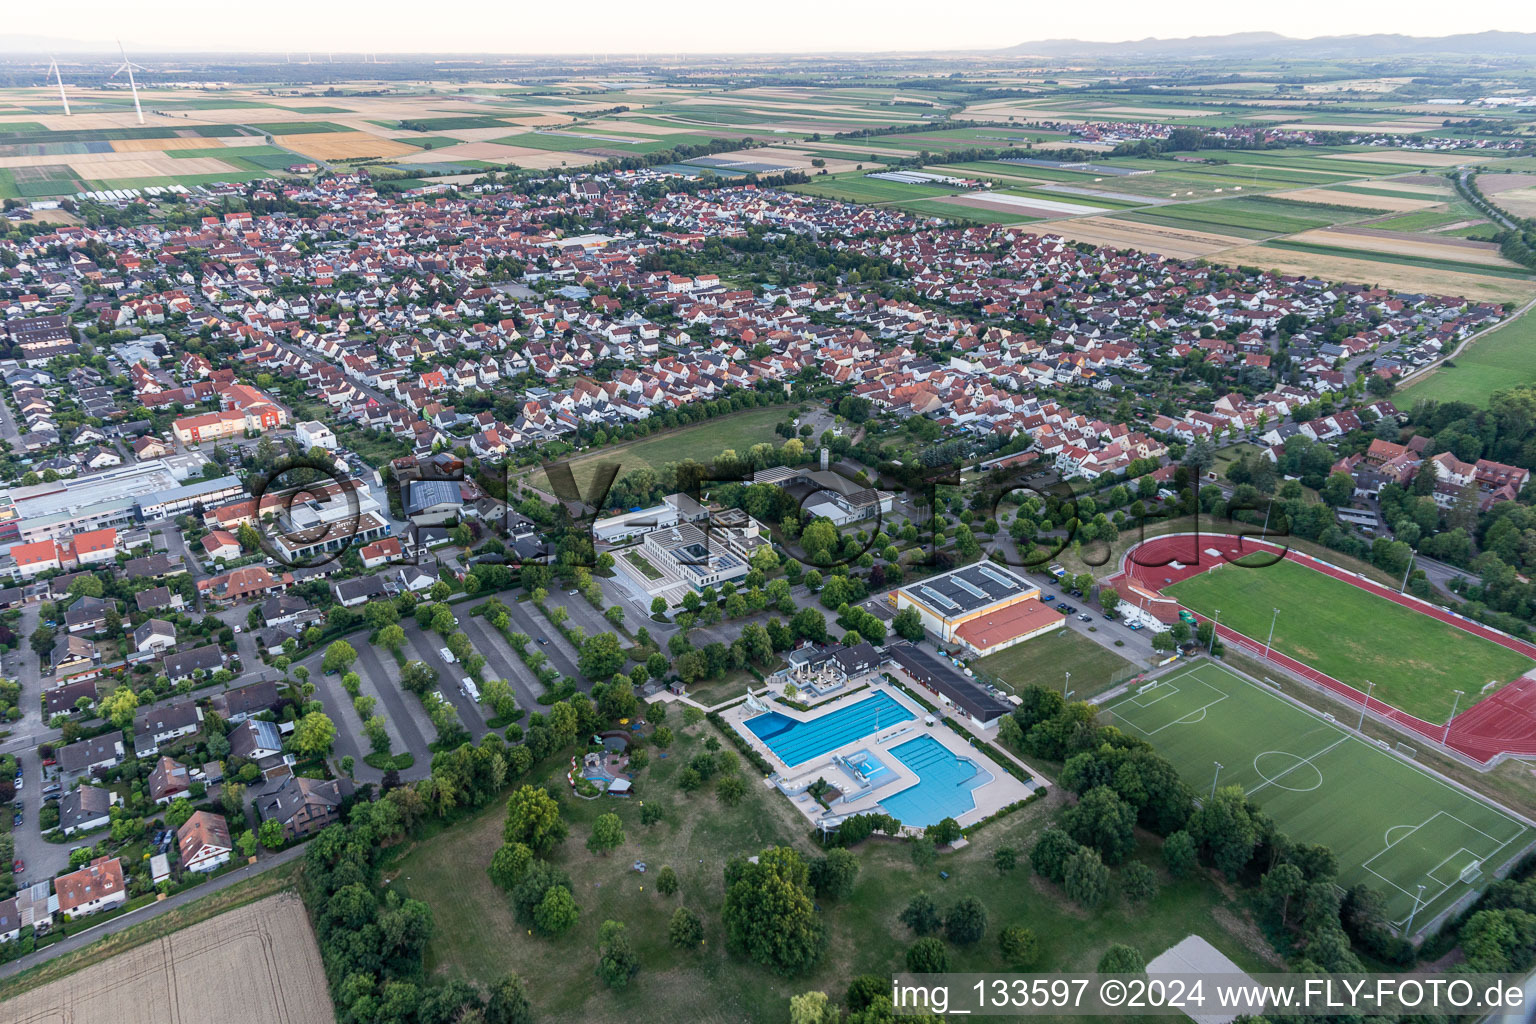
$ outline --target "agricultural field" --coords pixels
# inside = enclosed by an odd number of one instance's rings
[[[1536,837],[1523,822],[1446,781],[1213,662],[1201,661],[1111,703],[1105,714],[1130,734],[1148,741],[1177,767],[1187,783],[1202,796],[1214,785],[1236,785],[1261,806],[1293,841],[1324,844],[1339,858],[1341,886],[1363,883],[1382,893],[1389,918],[1402,926],[1411,915],[1424,926],[1506,863],[1518,856]]]
[[[1423,399],[1466,402],[1486,408],[1495,389],[1536,382],[1536,319],[1527,313],[1509,321],[1476,340],[1446,363],[1405,384],[1399,393],[1409,405]]]
[[[896,918],[912,894],[925,889],[945,907],[970,894],[984,899],[989,917],[987,939],[972,946],[951,947],[954,971],[996,970],[996,931],[1015,924],[1031,928],[1041,940],[1043,971],[1091,970],[1106,947],[1130,934],[1143,950],[1163,950],[1196,930],[1249,971],[1273,962],[1261,939],[1211,884],[1202,880],[1173,881],[1164,875],[1150,846],[1139,854],[1159,872],[1162,884],[1157,897],[1135,906],[1118,897],[1089,915],[1067,902],[1057,890],[1030,881],[1024,866],[1002,884],[992,856],[1002,845],[1026,852],[1049,819],[1049,803],[1035,804],[976,833],[966,849],[947,855],[935,867],[916,867],[905,844],[869,841],[854,849],[861,868],[850,898],[819,901],[829,946],[816,967],[800,977],[781,978],[727,952],[721,921],[724,861],[778,844],[816,855],[803,818],[776,792],[752,781],[739,804],[731,808],[707,793],[684,795],[675,786],[676,775],[710,738],[723,739],[708,722],[679,728],[675,708],[668,719],[678,741],[636,777],[636,801],[561,800],[572,835],[550,855],[555,866],[569,874],[581,917],[569,933],[558,939],[538,938],[514,918],[506,896],[492,884],[484,869],[502,840],[504,806],[498,802],[427,843],[412,846],[387,870],[391,888],[431,905],[435,926],[425,959],[429,978],[490,982],[512,965],[527,979],[537,1019],[620,1024],[654,1016],[658,1006],[674,1019],[780,1024],[788,997],[809,990],[840,991],[861,972],[887,975],[898,966],[912,935]],[[597,930],[606,919],[622,921],[636,941],[642,969],[619,994],[592,982]],[[593,856],[579,840],[604,811],[619,815],[627,840],[612,856]],[[704,923],[704,941],[697,949],[677,950],[665,942],[668,920],[678,905],[692,909]],[[677,896],[660,896],[653,881],[661,866],[672,866],[681,884]],[[565,787],[564,765],[547,765],[530,780]],[[663,807],[665,820],[649,827],[640,823],[641,805]],[[631,869],[637,860],[648,867],[643,875]]]
[[[926,199],[956,195],[956,189],[936,185],[918,184],[869,178],[860,173],[851,175],[814,180],[809,183],[791,186],[792,191],[851,202],[878,203]]]
[[[228,1017],[230,1006],[239,1007],[240,1018],[287,1024],[330,1024],[334,1017],[320,952],[300,897],[290,892],[274,895],[189,927],[170,936],[141,945],[0,1003],[0,1024],[35,1024],[42,1021],[69,1021],[75,1024],[163,1024],[167,1021],[201,1021]]]
[[[1274,624],[1272,648],[1363,692],[1372,681],[1375,698],[1432,724],[1446,721],[1457,703],[1456,688],[1474,696],[1495,689],[1536,668],[1536,663],[1513,651],[1289,560],[1258,568],[1225,565],[1167,587],[1164,591],[1192,610],[1211,618],[1219,614],[1219,623],[1262,643]]]

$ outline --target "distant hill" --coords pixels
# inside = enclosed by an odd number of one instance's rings
[[[1155,57],[1178,58],[1207,57],[1260,57],[1368,58],[1424,54],[1467,54],[1536,57],[1536,33],[1492,31],[1439,37],[1416,37],[1394,34],[1327,36],[1308,39],[1293,38],[1270,32],[1252,32],[1213,36],[1161,39],[1152,38],[1114,43],[1059,39],[1023,43],[1004,49],[1002,53],[1056,57]]]

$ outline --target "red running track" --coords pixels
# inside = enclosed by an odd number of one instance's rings
[[[1130,549],[1122,559],[1121,572],[1152,592],[1247,555],[1250,568],[1267,555],[1290,560],[1536,660],[1534,645],[1306,554],[1251,537],[1222,534],[1175,534],[1146,541]],[[1444,743],[1484,764],[1500,754],[1536,755],[1536,677],[1526,675],[1455,716],[1449,728],[1417,718],[1371,697],[1369,710],[1429,740]],[[1368,700],[1364,692],[1273,650],[1266,650],[1263,643],[1218,624],[1217,629],[1222,639],[1255,656],[1269,660],[1360,705]]]

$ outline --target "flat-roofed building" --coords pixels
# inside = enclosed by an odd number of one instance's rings
[[[971,622],[997,616],[1006,609],[1031,603],[1042,608],[1040,588],[1009,567],[983,560],[891,591],[888,598],[897,611],[910,607],[917,609],[925,628],[946,642],[966,642],[965,637],[957,637],[957,631]],[[979,625],[971,630],[971,637],[978,639],[994,639],[1004,633],[1003,618],[994,618],[990,629],[985,630]],[[1019,616],[1014,625],[1022,626],[1025,620]],[[1046,608],[1050,614],[1059,618],[1059,614]]]

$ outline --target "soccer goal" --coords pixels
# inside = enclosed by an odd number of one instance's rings
[[[1481,876],[1481,860],[1473,860],[1464,867],[1459,876],[1460,883],[1468,884],[1476,882]]]

